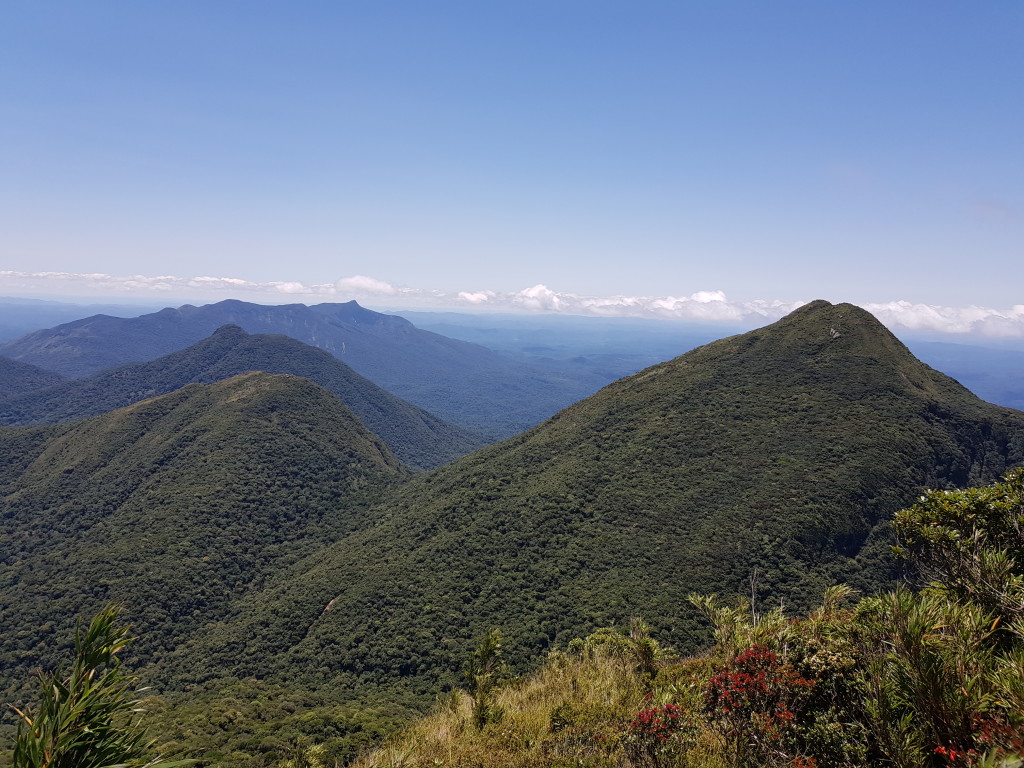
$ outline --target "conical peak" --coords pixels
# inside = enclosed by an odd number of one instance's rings
[[[242,339],[250,335],[242,328],[235,324],[229,323],[219,327],[211,334],[211,338],[226,339]]]
[[[795,386],[817,388],[846,399],[862,399],[869,396],[887,397],[898,392],[916,399],[974,410],[982,406],[981,401],[958,383],[919,361],[902,342],[868,311],[849,303],[834,304],[819,300],[802,306],[774,323],[749,332],[717,341],[692,351],[655,370],[669,377],[690,376],[689,369],[695,368],[705,380],[738,383],[763,391],[784,389]]]
[[[789,314],[792,315],[827,308],[834,306],[831,302],[823,299],[818,299],[807,303],[799,307]]]
[[[826,319],[844,319],[848,322],[865,323],[880,328],[885,328],[871,313],[853,304],[847,303],[833,304],[825,300],[819,299],[803,305],[794,310],[779,320],[776,325],[802,320]]]
[[[764,340],[773,339],[787,343],[833,344],[842,340],[840,347],[849,351],[856,347],[871,347],[884,348],[892,351],[899,350],[900,355],[912,356],[903,344],[876,318],[869,312],[855,305],[847,303],[833,304],[823,300],[816,300],[800,307],[774,323],[751,332],[753,336]]]

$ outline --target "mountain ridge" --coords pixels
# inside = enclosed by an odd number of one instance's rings
[[[1024,460],[1024,413],[985,404],[960,385],[916,360],[876,319],[857,307],[816,302],[766,328],[717,341],[615,383],[523,434],[414,479],[393,492],[374,512],[375,523],[319,553],[289,578],[248,599],[233,619],[209,628],[199,662],[235,669],[240,676],[258,672],[239,658],[234,636],[314,686],[404,680],[415,671],[421,687],[451,681],[473,637],[501,625],[517,658],[536,658],[560,642],[636,615],[648,616],[661,636],[683,651],[698,644],[704,630],[684,598],[689,592],[750,593],[752,578],[757,599],[802,607],[837,580],[872,590],[894,575],[887,557],[887,519],[927,487],[979,483]],[[266,615],[270,605],[288,625],[306,627],[298,644],[279,646],[272,626],[255,627],[247,615]],[[331,600],[339,611],[322,612]]]
[[[63,376],[31,364],[13,360],[9,358],[0,357],[0,398],[19,395],[59,383],[65,380]]]
[[[60,647],[52,638],[70,635],[75,616],[111,601],[122,602],[142,636],[137,650],[153,664],[273,573],[359,523],[369,495],[409,476],[397,458],[335,396],[304,378],[253,371],[208,385],[196,384],[82,421],[48,427],[0,429],[0,516],[4,545],[0,560],[0,618],[9,629],[0,639],[1,686],[8,691],[31,680],[27,667],[51,659]]]
[[[482,445],[485,441],[381,389],[329,353],[283,335],[249,334],[239,327],[227,324],[196,344],[149,362],[122,366],[79,379],[63,380],[56,384],[0,400],[0,425],[29,425],[74,420],[123,407],[136,400],[167,393],[190,383],[210,383],[252,370],[303,376],[328,389],[349,406],[370,430],[381,437],[401,459],[414,468],[426,468],[445,463]]]
[[[202,306],[186,305],[132,318],[97,315],[36,332],[0,345],[0,354],[72,377],[81,377],[115,365],[150,360],[196,343],[224,324],[235,324],[251,333],[281,333],[331,353],[382,388],[458,426],[498,439],[518,433],[604,385],[609,379],[589,372],[570,374],[513,360],[480,346],[418,329],[406,319],[367,310],[354,301],[307,306],[300,304],[272,306],[229,300]]]

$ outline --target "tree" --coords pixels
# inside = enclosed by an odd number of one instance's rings
[[[897,553],[910,558],[932,582],[931,588],[958,601],[968,601],[979,605],[992,614],[1006,633],[1001,639],[1010,639],[1014,623],[1024,620],[1024,469],[1016,469],[1006,474],[1001,481],[984,487],[949,491],[930,491],[913,507],[898,512],[894,520],[894,528],[901,542]]]
[[[868,665],[865,677],[867,692],[866,705],[875,736],[895,766],[942,765],[974,765],[986,754],[992,759],[1024,755],[1024,470],[1016,469],[996,483],[979,488],[928,492],[913,507],[898,512],[893,524],[901,545],[896,552],[906,557],[931,581],[919,595],[904,588],[864,601],[858,610]]]
[[[74,658],[69,671],[61,667],[50,674],[39,672],[41,699],[36,712],[23,712],[13,707],[19,718],[13,758],[15,768],[164,768],[189,764],[192,760],[169,762],[148,756],[154,743],[147,739],[139,717],[138,703],[133,697],[138,679],[125,673],[118,655],[131,640],[127,626],[117,624],[118,609],[110,605],[95,616],[83,632],[81,623],[76,633]]]
[[[472,720],[477,729],[482,729],[487,723],[500,719],[500,711],[491,702],[491,690],[504,670],[501,648],[501,631],[496,629],[486,635],[471,654],[464,667],[463,676],[473,701]]]

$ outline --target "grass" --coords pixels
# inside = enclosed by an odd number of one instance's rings
[[[422,768],[428,766],[470,768],[559,768],[573,766],[596,768],[645,765],[630,743],[630,725],[639,711],[670,701],[696,702],[698,685],[692,671],[707,664],[702,660],[661,659],[653,679],[649,668],[638,662],[636,639],[617,635],[618,643],[594,642],[612,636],[605,629],[590,637],[582,647],[568,653],[555,652],[535,675],[512,682],[495,693],[493,705],[500,715],[478,731],[472,723],[473,698],[457,689],[439,701],[433,713],[413,723],[408,729],[352,764],[352,768]],[[721,747],[713,731],[703,728],[695,742],[676,754],[674,759],[687,761],[686,753],[700,756],[700,764],[714,768]]]

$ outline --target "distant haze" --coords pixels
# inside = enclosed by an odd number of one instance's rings
[[[26,295],[67,300],[140,303],[169,306],[187,301],[202,304],[233,298],[267,304],[339,302],[355,299],[365,306],[385,310],[418,309],[472,312],[550,313],[587,316],[663,318],[749,329],[777,319],[817,297],[837,302],[848,298],[841,295],[803,297],[795,300],[765,298],[746,301],[733,300],[720,290],[701,290],[688,295],[635,296],[627,295],[594,296],[554,290],[540,283],[512,292],[474,288],[450,293],[398,285],[360,274],[317,285],[289,280],[254,282],[239,278],[203,276],[82,274],[62,272],[0,271],[0,295]],[[894,300],[885,302],[853,302],[871,312],[895,332],[931,335],[971,336],[992,339],[1024,339],[1024,303],[1008,307],[948,306]]]

